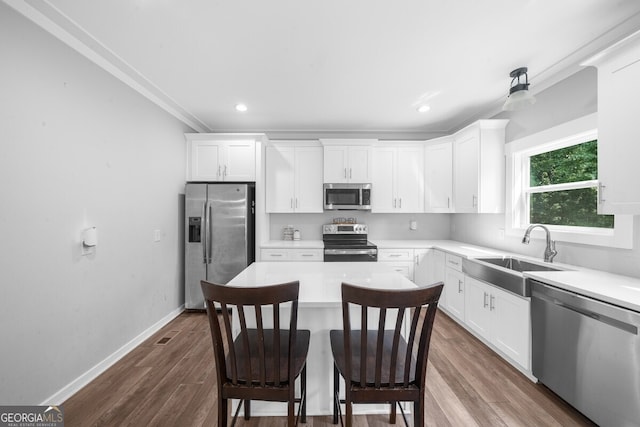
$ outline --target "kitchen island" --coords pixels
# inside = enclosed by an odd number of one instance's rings
[[[333,362],[329,339],[329,329],[342,329],[341,290],[342,282],[379,289],[409,289],[417,286],[413,282],[382,263],[367,262],[257,262],[249,266],[228,283],[229,286],[261,286],[296,281],[300,281],[298,320],[298,328],[311,330],[311,338],[307,364],[307,415],[328,415],[332,413],[332,382]],[[256,415],[286,415],[286,403],[252,402],[252,413]],[[354,405],[354,413],[386,413],[389,409],[388,405]]]

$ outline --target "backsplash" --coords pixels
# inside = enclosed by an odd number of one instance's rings
[[[270,223],[269,234],[271,240],[281,240],[284,227],[291,225],[300,232],[302,240],[322,240],[322,234],[321,225],[333,222],[333,218],[356,218],[357,222],[367,224],[369,229],[369,240],[383,240],[392,239],[396,240],[445,239],[450,239],[450,214],[378,214],[360,211],[337,211],[332,212],[313,214],[270,214]],[[416,221],[417,230],[410,230],[410,221]]]

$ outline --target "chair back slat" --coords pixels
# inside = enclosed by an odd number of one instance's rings
[[[374,383],[376,388],[380,388],[382,373],[383,352],[385,335],[384,335],[386,315],[386,309],[383,308],[379,310],[379,317],[377,333],[377,338],[375,360],[375,368]],[[362,328],[363,331],[367,329],[364,325]],[[363,310],[367,310],[367,307],[362,307]]]
[[[363,351],[360,351],[360,384],[366,384],[367,362],[367,352]],[[361,313],[361,325],[368,325],[368,311],[362,306]],[[361,339],[360,348],[364,349],[368,348],[368,337],[366,333],[359,334]]]
[[[390,358],[389,375],[389,383],[391,387],[394,387],[396,383],[396,363],[398,356],[398,352],[401,333],[400,333],[402,326],[405,310],[398,310],[394,332],[391,354]],[[408,386],[405,380],[404,387]]]
[[[276,387],[280,385],[280,351],[280,315],[279,311],[281,306],[277,303],[272,305],[273,309],[273,322],[272,339],[274,343],[274,351],[273,364],[272,368],[274,373],[275,383]]]

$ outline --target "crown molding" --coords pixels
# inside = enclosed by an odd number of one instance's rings
[[[1,0],[6,4],[67,45],[78,52],[176,118],[196,131],[201,132],[210,132],[209,127],[203,122],[180,105],[153,83],[146,78],[137,70],[96,39],[47,0]]]

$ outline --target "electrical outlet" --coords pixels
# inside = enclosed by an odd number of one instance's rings
[[[410,223],[410,230],[417,230],[417,221],[413,220],[411,220]]]

